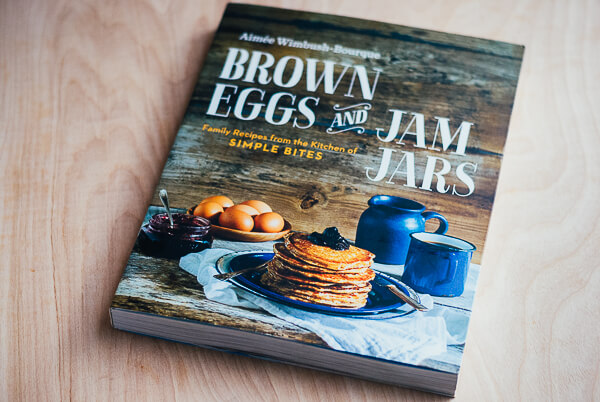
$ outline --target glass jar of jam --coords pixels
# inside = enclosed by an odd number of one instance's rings
[[[213,237],[209,233],[210,223],[207,219],[197,216],[180,213],[172,213],[173,225],[170,225],[168,217],[166,213],[161,213],[153,216],[146,225],[142,226],[138,236],[138,245],[144,253],[155,257],[172,258],[178,258],[187,254],[201,251],[212,246]]]

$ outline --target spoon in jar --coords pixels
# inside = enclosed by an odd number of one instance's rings
[[[169,206],[168,195],[166,189],[161,189],[159,192],[159,197],[163,205],[166,210],[169,221],[171,228],[173,225],[173,221],[171,212]]]

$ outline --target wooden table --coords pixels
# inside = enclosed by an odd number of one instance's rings
[[[147,255],[136,243],[124,270],[123,277],[116,291],[111,307],[146,314],[158,314],[164,317],[193,320],[204,324],[224,326],[253,333],[259,333],[320,346],[328,347],[326,342],[315,333],[262,310],[251,309],[227,305],[207,298],[197,278],[181,268],[178,259],[156,258]],[[434,313],[447,317],[446,324],[448,328],[462,328],[462,323],[470,318],[476,287],[480,273],[480,265],[470,264],[463,294],[458,297],[432,297]],[[459,372],[464,350],[464,343],[449,345],[446,352],[423,360],[419,365],[431,369],[455,374]],[[248,243],[215,238],[211,248],[231,250],[231,252],[272,251],[275,241]],[[404,266],[374,263],[371,268],[401,281]],[[151,205],[144,218],[143,225],[147,224],[151,217],[159,213],[165,213],[165,208]],[[410,312],[411,308],[404,308],[400,311],[381,314],[373,318],[379,320],[389,318]],[[462,330],[449,334],[455,337],[461,338]],[[185,209],[172,208],[173,212],[185,213]],[[120,327],[113,322],[115,329]]]
[[[225,2],[140,2],[136,3],[0,1],[0,114],[3,228],[1,233],[0,306],[0,392],[9,400],[120,400],[193,400],[256,399],[407,400],[442,399],[428,394],[141,337],[113,330],[108,322],[108,308],[168,152],[204,56],[223,9]],[[600,398],[600,313],[597,307],[600,294],[600,174],[600,111],[600,30],[600,3],[588,1],[554,2],[530,1],[509,3],[389,1],[305,2],[298,5],[269,0],[270,5],[296,7],[524,44],[526,51],[492,219],[457,394],[458,400],[591,400]]]

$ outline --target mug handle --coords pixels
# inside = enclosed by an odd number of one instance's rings
[[[426,221],[430,219],[438,219],[440,224],[438,228],[434,233],[439,234],[444,234],[447,232],[448,228],[448,223],[445,217],[442,215],[436,212],[431,211],[427,211],[427,212],[422,213],[422,216],[425,220]]]

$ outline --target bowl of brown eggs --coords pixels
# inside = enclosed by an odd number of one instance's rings
[[[276,240],[281,238],[291,230],[291,224],[278,213],[273,211],[269,205],[259,200],[249,200],[236,204],[228,197],[221,195],[217,195],[206,198],[196,205],[187,210],[188,214],[204,217],[212,222],[211,231],[215,236],[231,240],[251,242],[259,242]]]

